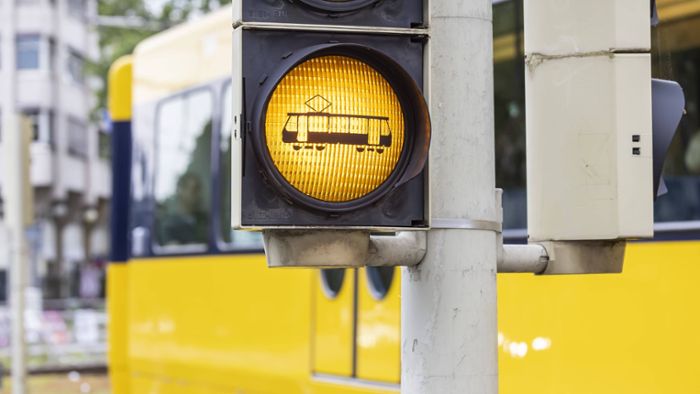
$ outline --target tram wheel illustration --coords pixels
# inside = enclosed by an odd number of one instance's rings
[[[384,151],[384,149],[382,148],[377,148],[376,151],[378,154],[382,154]]]
[[[363,147],[358,147],[356,148],[357,152],[361,153],[365,151],[365,148]]]
[[[316,145],[315,147],[317,151],[323,151],[325,148],[325,146],[323,145]]]

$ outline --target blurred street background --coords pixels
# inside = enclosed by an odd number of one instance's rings
[[[30,182],[33,193],[33,221],[27,232],[29,251],[28,273],[30,288],[27,292],[25,318],[29,369],[33,372],[58,372],[52,375],[32,376],[29,383],[33,393],[108,392],[105,374],[80,376],[78,370],[106,369],[105,270],[109,252],[110,156],[110,120],[106,110],[106,78],[109,67],[116,58],[131,52],[137,43],[148,36],[212,10],[230,1],[218,0],[15,0],[12,9],[6,0],[0,4],[0,24],[11,31],[0,38],[0,53],[15,52],[14,88],[0,98],[0,110],[13,107],[31,125]],[[10,251],[7,224],[0,218],[0,363],[6,373],[9,369],[10,347],[10,316],[7,304]],[[0,73],[11,65],[2,63]],[[4,206],[0,200],[0,216]],[[3,390],[7,391],[8,378]]]
[[[110,393],[109,384],[108,380],[105,374],[81,374],[75,371],[67,374],[52,374],[37,376],[30,376],[28,384],[29,392],[36,393],[67,394],[78,393],[106,394]],[[5,385],[0,393],[10,393],[11,386],[9,384]]]

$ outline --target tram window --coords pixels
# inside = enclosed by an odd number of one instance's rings
[[[367,267],[366,272],[368,279],[370,291],[373,297],[378,300],[384,299],[390,290],[394,279],[394,275],[395,271],[394,267]]]
[[[208,236],[208,227],[211,214],[209,206],[211,185],[210,168],[213,97],[209,90],[198,90],[193,92],[168,99],[159,105],[157,116],[156,135],[155,201],[155,227],[157,244],[163,247],[194,246],[206,247]]]
[[[380,141],[381,133],[381,121],[377,119],[367,119],[367,123],[368,145],[379,145]]]
[[[298,135],[297,140],[300,142],[305,142],[308,140],[309,122],[309,117],[307,116],[299,116],[297,125],[298,127]]]
[[[387,120],[383,120],[381,123],[380,127],[381,129],[381,136],[386,136],[391,135],[391,132],[389,124]]]
[[[522,229],[526,227],[526,191],[525,142],[524,59],[522,48],[522,0],[500,2],[494,4],[494,83],[495,108],[496,178],[497,186],[503,189],[504,229]]]
[[[661,23],[652,33],[654,51],[652,55],[652,77],[678,81],[684,90],[686,101],[686,113],[668,153],[664,169],[664,177],[668,190],[667,194],[658,198],[655,205],[655,218],[657,222],[700,221],[700,41],[695,37],[700,37],[700,14],[695,16],[668,23],[662,19]]]
[[[329,117],[328,122],[328,132],[331,133],[343,133],[344,131],[344,125],[345,127],[344,121],[342,117],[334,116],[333,117]]]
[[[347,117],[348,127],[348,132],[354,134],[366,134],[366,123],[365,119],[358,117],[351,117]]]
[[[308,122],[308,130],[311,132],[324,132],[324,133],[328,131],[328,116],[307,116]]]
[[[220,153],[219,172],[218,178],[220,183],[220,203],[219,232],[220,240],[230,247],[237,249],[257,249],[262,248],[262,239],[259,233],[243,231],[235,231],[231,229],[231,146],[232,124],[233,119],[232,112],[232,89],[229,83],[224,92],[221,127],[219,146]],[[296,131],[296,127],[297,117],[292,117],[287,126],[288,131]],[[293,124],[294,130],[288,128]]]
[[[321,269],[321,278],[323,290],[327,297],[332,299],[337,297],[341,290],[343,285],[345,274],[345,269]]]
[[[298,130],[298,123],[299,117],[297,116],[290,116],[287,121],[285,128],[288,131],[293,132],[297,132]]]

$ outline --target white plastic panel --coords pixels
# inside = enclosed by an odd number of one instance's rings
[[[534,241],[551,240],[597,240],[648,237],[653,236],[653,219],[650,54],[629,54],[623,55],[549,60],[526,68],[528,198],[528,223],[530,239]]]
[[[641,0],[525,0],[524,14],[525,22],[525,53],[560,54],[614,50],[623,51],[650,50],[650,2]]]

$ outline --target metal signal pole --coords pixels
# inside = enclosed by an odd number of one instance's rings
[[[432,229],[428,235],[427,255],[419,266],[404,269],[402,280],[402,394],[443,394],[458,393],[494,394],[498,393],[496,279],[499,218],[495,185],[493,75],[492,52],[492,2],[485,0],[429,0],[428,8],[431,37],[429,47],[429,93],[433,130],[430,158]]]

